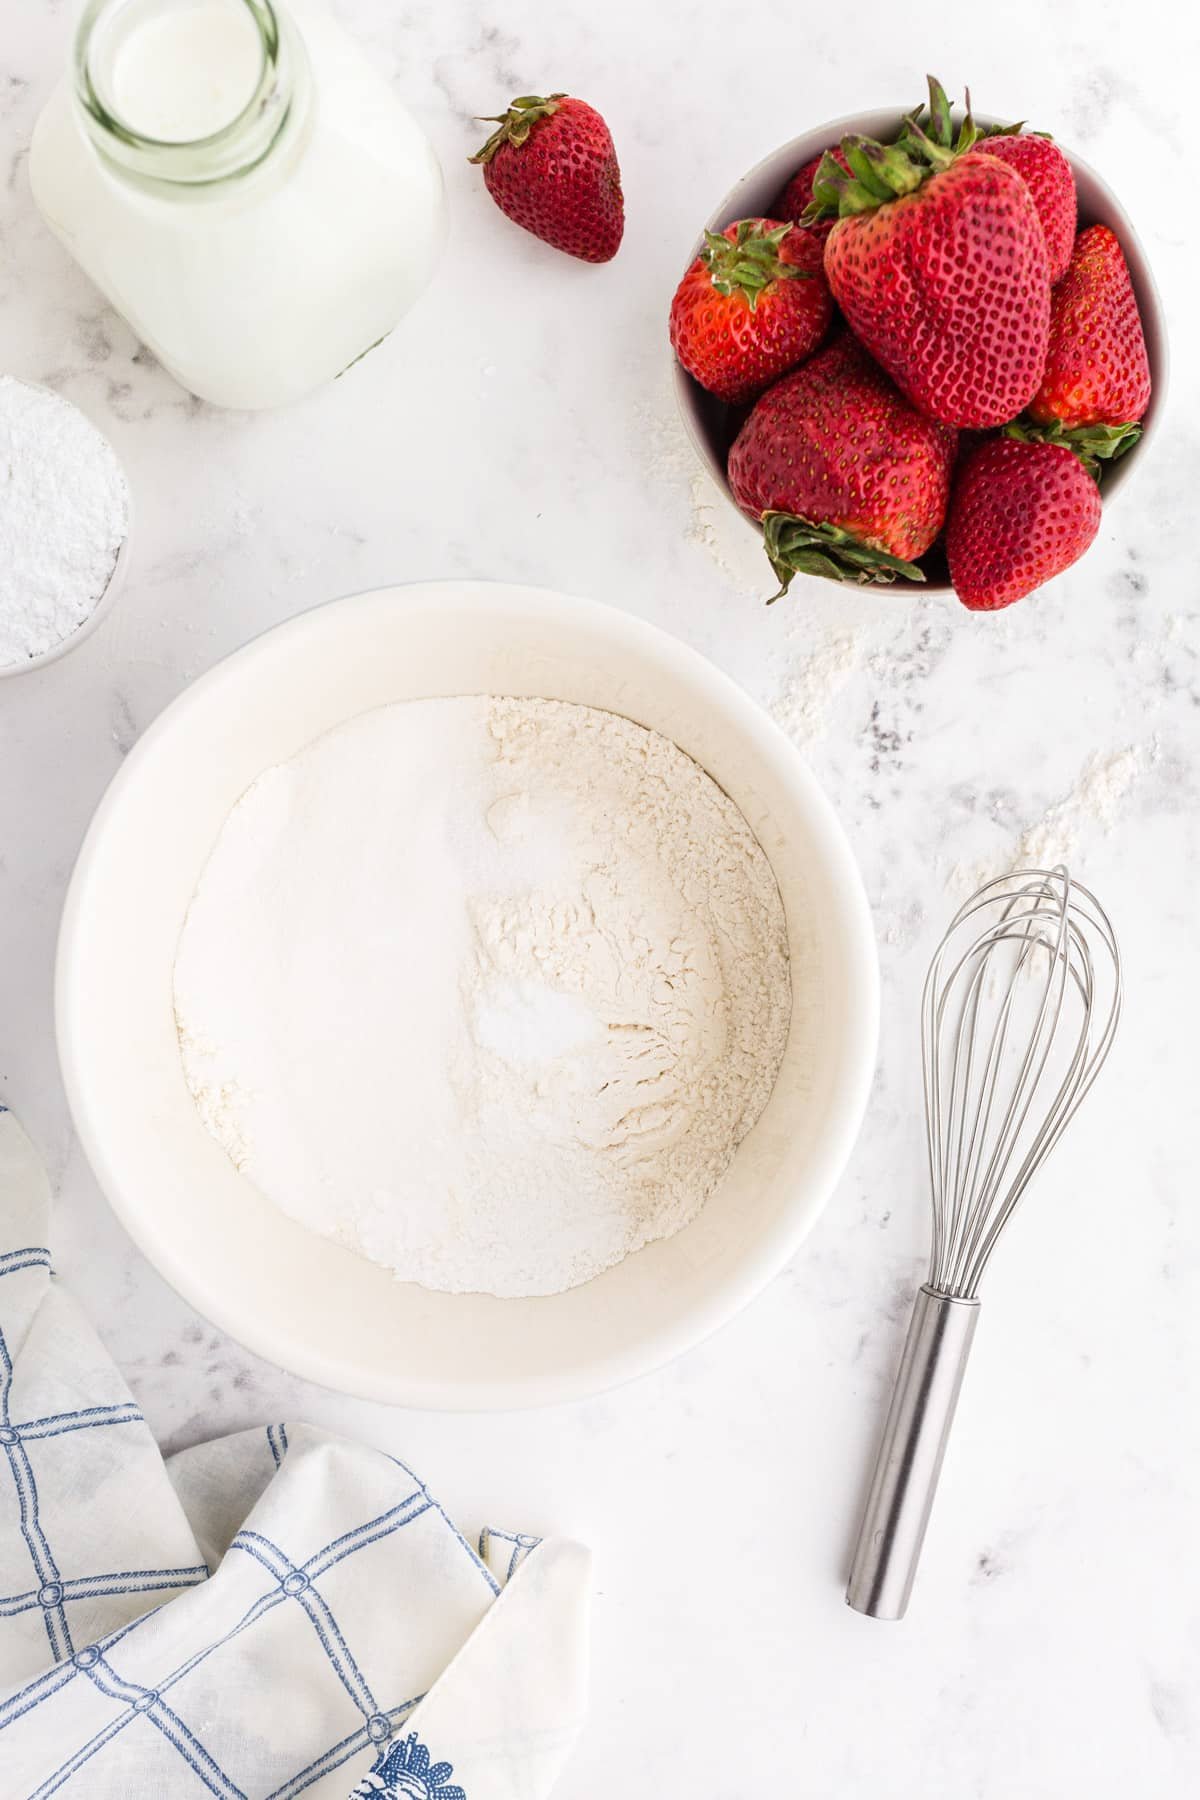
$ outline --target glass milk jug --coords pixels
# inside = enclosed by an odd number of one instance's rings
[[[263,408],[288,403],[335,376],[388,334],[431,277],[444,232],[441,176],[432,148],[385,81],[319,0],[289,0],[288,10],[270,0],[90,0],[79,25],[72,68],[36,122],[29,172],[36,202],[52,229],[163,365],[191,392],[222,407]]]

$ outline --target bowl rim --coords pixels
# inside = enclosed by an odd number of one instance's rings
[[[874,931],[860,871],[831,803],[785,733],[730,676],[671,632],[611,605],[522,584],[448,580],[387,586],[336,597],[269,627],[216,663],[167,705],[132,748],[101,798],[83,840],[64,900],[55,962],[55,1014],[58,1055],[72,1123],[101,1192],[143,1255],[185,1302],[242,1345],[281,1368],[341,1393],[392,1404],[451,1411],[492,1411],[573,1401],[623,1384],[676,1358],[729,1321],[781,1271],[822,1212],[846,1166],[863,1120],[876,1064],[879,1023],[879,971]],[[846,1076],[827,1116],[803,1204],[783,1208],[775,1228],[749,1243],[737,1265],[684,1316],[666,1321],[586,1365],[466,1380],[413,1369],[391,1370],[349,1361],[333,1342],[281,1342],[258,1319],[243,1316],[155,1236],[149,1210],[127,1193],[107,1153],[90,1098],[74,995],[93,872],[110,823],[128,787],[165,737],[182,729],[218,686],[239,678],[256,660],[267,665],[281,638],[296,640],[323,627],[333,609],[396,606],[416,611],[451,595],[474,610],[536,609],[542,616],[568,614],[613,633],[617,643],[665,653],[706,701],[725,710],[759,756],[787,763],[789,781],[799,793],[816,849],[838,896],[846,969]]]
[[[1127,484],[1161,426],[1170,374],[1170,350],[1165,309],[1152,265],[1128,212],[1104,177],[1083,158],[1054,137],[1077,178],[1081,175],[1102,193],[1120,228],[1115,228],[1137,293],[1152,375],[1151,398],[1142,422],[1142,435],[1130,451],[1108,470],[1100,492],[1106,508]],[[717,231],[741,215],[738,203],[743,190],[792,161],[795,169],[852,130],[875,136],[912,109],[910,103],[859,110],[819,124],[766,153],[734,183],[706,220],[705,231]],[[732,495],[725,467],[699,417],[699,398],[704,391],[669,348],[675,404],[696,457],[738,519],[761,540],[761,528],[741,511]],[[955,594],[949,578],[925,581],[912,589],[911,598]],[[975,112],[976,123],[985,128],[1012,123],[988,113]],[[690,265],[705,242],[703,231],[694,239],[686,267]],[[955,124],[963,118],[961,106],[951,109]]]

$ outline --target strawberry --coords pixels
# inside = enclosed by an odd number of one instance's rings
[[[670,341],[683,367],[706,389],[732,405],[751,399],[783,372],[797,365],[817,347],[829,326],[833,305],[822,270],[821,245],[808,233],[791,224],[764,219],[746,219],[731,225],[722,233],[705,232],[705,246],[684,275],[675,294],[670,313]]]
[[[823,157],[818,156],[802,166],[792,177],[782,192],[773,210],[774,217],[800,223],[805,212],[813,200],[813,185]],[[832,229],[835,220],[830,217],[818,219],[806,227],[823,243]],[[832,146],[827,153],[849,174],[849,166],[840,147]]]
[[[1151,381],[1145,338],[1127,266],[1117,238],[1107,226],[1092,225],[1077,237],[1066,275],[1053,294],[1049,346],[1043,379],[1028,411],[1035,422],[1060,424],[1066,431],[1098,425],[1120,426],[1140,421],[1150,401]]]
[[[1061,280],[1067,269],[1075,238],[1077,207],[1074,174],[1068,159],[1052,140],[1042,135],[1020,135],[1016,133],[1004,132],[988,136],[978,147],[987,154],[1004,162],[1019,174],[1028,187],[1044,231],[1049,261],[1049,277],[1052,286]]]
[[[516,223],[555,248],[588,262],[608,262],[616,253],[623,235],[624,211],[620,173],[611,135],[601,115],[583,101],[561,93],[544,98],[528,96],[515,99],[506,113],[487,120],[499,127],[470,161],[483,164],[485,185],[500,209]]]
[[[988,439],[967,462],[955,485],[945,537],[952,581],[962,604],[973,610],[995,610],[1013,603],[1074,564],[1097,536],[1102,512],[1098,485],[1074,453],[1063,444],[1023,441],[1003,435]]]
[[[728,475],[735,500],[750,517],[763,523],[767,554],[784,592],[794,572],[862,582],[925,579],[913,560],[928,551],[942,526],[948,499],[957,432],[913,410],[849,334],[844,334],[778,383],[756,403],[729,453]]]
[[[975,148],[980,137],[969,112],[955,139],[946,94],[931,77],[927,129],[915,113],[907,116],[897,142],[889,146],[854,134],[841,140],[850,175],[828,155],[822,160],[807,221],[835,211],[840,215],[825,244],[825,270],[833,294],[852,329],[915,406],[935,420],[971,428],[995,427],[1016,417],[1037,391],[1048,343],[1050,300],[1049,263],[1044,233],[1029,188],[1015,170]]]

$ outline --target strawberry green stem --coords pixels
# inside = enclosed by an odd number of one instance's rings
[[[527,96],[515,98],[505,114],[484,117],[481,122],[490,122],[498,126],[478,152],[468,159],[473,164],[488,163],[500,148],[507,144],[518,148],[526,142],[534,126],[541,120],[552,116],[558,109],[558,102],[567,97],[564,93],[555,93],[547,97]]]
[[[1058,444],[1072,451],[1098,483],[1102,473],[1101,463],[1117,460],[1136,444],[1142,433],[1142,426],[1134,421],[1113,426],[1097,424],[1067,428],[1059,421],[1044,425],[1022,418],[1004,427],[1004,435],[1021,442]]]
[[[768,605],[786,593],[793,575],[798,573],[842,581],[882,584],[891,582],[898,576],[917,582],[924,582],[924,572],[914,563],[905,561],[867,544],[836,525],[813,523],[796,514],[780,511],[767,511],[763,516],[764,544],[774,573],[781,584],[779,591],[770,597]]]
[[[775,280],[810,277],[810,272],[783,261],[778,254],[782,241],[795,227],[789,222],[768,231],[759,220],[744,220],[737,223],[735,238],[731,240],[722,233],[705,232],[705,243],[700,255],[708,271],[714,288],[724,296],[742,292],[753,311],[762,291]]]
[[[976,145],[982,135],[972,116],[968,91],[964,120],[955,134],[949,100],[941,84],[930,75],[928,112],[918,107],[902,118],[895,141],[888,144],[854,133],[843,138],[840,148],[849,166],[849,173],[840,166],[830,152],[825,152],[814,179],[813,199],[800,221],[806,225],[828,217],[844,217],[871,210],[919,189],[931,176],[946,168]]]
[[[936,78],[928,74],[927,81],[929,100],[929,130],[934,142],[946,147],[950,146],[952,139],[952,121],[950,104],[944,88]]]

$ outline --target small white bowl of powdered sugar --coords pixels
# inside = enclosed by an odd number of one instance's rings
[[[58,1013],[63,1071],[81,1139],[114,1206],[153,1261],[192,1303],[259,1352],[324,1383],[399,1403],[480,1408],[566,1398],[622,1380],[685,1348],[747,1301],[792,1253],[829,1194],[857,1129],[873,1062],[876,998],[873,942],[858,875],[831,812],[791,745],[732,682],[674,639],[609,607],[490,584],[435,584],[339,601],[277,628],[200,680],[163,715],[128,759],[93,822],[67,900],[60,947]]]
[[[115,599],[127,555],[130,515],[129,486],[112,446],[80,409],[48,388],[0,375],[0,677],[23,673],[53,662],[77,646],[97,627]]]

